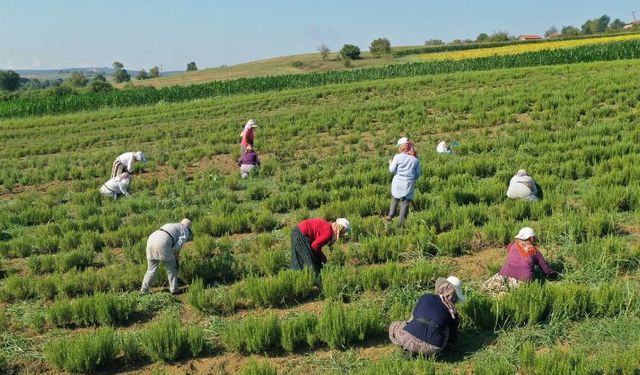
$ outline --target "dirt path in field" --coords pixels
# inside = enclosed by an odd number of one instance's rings
[[[451,258],[451,262],[453,265],[453,273],[465,281],[482,281],[490,276],[489,266],[492,265],[501,264],[504,260],[505,256],[505,252],[503,248],[495,248],[486,248],[476,251],[472,254]]]
[[[187,374],[236,374],[253,359],[259,362],[268,362],[277,368],[279,374],[299,374],[303,372],[307,374],[326,373],[327,365],[345,352],[324,348],[308,352],[275,355],[268,357],[257,355],[243,355],[235,353],[230,353],[180,362],[173,364],[150,364],[134,369],[113,372],[120,374],[145,374],[162,373],[170,375]],[[355,347],[354,350],[358,358],[376,361],[391,354],[396,349],[388,343],[382,343],[378,340],[370,343],[364,343],[365,347]]]

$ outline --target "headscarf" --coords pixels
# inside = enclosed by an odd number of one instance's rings
[[[399,152],[401,153],[405,153],[412,156],[417,157],[417,154],[414,145],[410,142],[406,142],[408,143],[401,144],[399,147]]]
[[[451,283],[447,282],[443,282],[443,283],[439,285],[436,291],[442,302],[447,308],[452,318],[456,319],[457,312],[455,308],[454,304],[457,299],[456,289]]]
[[[532,256],[538,251],[536,247],[529,240],[525,240],[515,239],[514,244],[519,254],[524,257],[531,256]]]

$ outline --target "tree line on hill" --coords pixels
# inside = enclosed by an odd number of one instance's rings
[[[612,21],[608,15],[603,15],[597,18],[586,20],[580,29],[572,25],[564,26],[559,30],[556,26],[551,26],[543,35],[547,38],[575,37],[581,35],[590,35],[619,32],[624,28],[626,24],[618,18]],[[456,39],[450,42],[450,44],[481,43],[504,42],[516,40],[516,36],[511,35],[506,31],[499,31],[491,34],[481,33],[474,40],[470,39]],[[342,48],[338,53],[337,58],[342,60],[345,66],[350,68],[352,61],[360,58],[361,51],[358,46],[351,44],[344,44]],[[391,45],[388,39],[384,38],[378,38],[371,42],[369,49],[372,55],[376,57],[380,57],[391,53]],[[331,50],[323,43],[317,48],[323,61],[328,60]],[[445,45],[446,43],[440,39],[429,39],[424,42],[425,46],[432,46]],[[304,64],[297,61],[292,64],[297,67]],[[632,31],[637,31],[640,26],[633,26]]]

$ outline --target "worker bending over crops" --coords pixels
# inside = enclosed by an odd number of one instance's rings
[[[512,199],[522,199],[530,201],[536,201],[538,198],[538,193],[536,185],[534,181],[528,174],[526,170],[520,169],[511,179],[509,185],[506,195]]]
[[[437,146],[436,149],[437,152],[441,154],[451,154],[452,152],[449,146],[446,141],[440,141]]]
[[[322,251],[322,247],[328,244],[330,245],[334,243],[350,231],[350,222],[345,218],[339,218],[334,222],[329,222],[319,218],[304,220],[293,228],[291,238],[292,257],[291,262],[291,268],[295,270],[301,270],[305,267],[310,267],[318,274],[321,270],[324,263],[328,260]]]
[[[131,180],[131,176],[127,172],[123,172],[117,176],[110,179],[101,186],[100,191],[103,195],[110,196],[115,200],[122,195],[126,196],[130,196],[128,189]]]
[[[260,162],[256,153],[253,149],[253,145],[247,145],[244,152],[240,158],[237,163],[240,167],[241,177],[246,178],[250,175],[253,170],[260,166]]]
[[[462,283],[456,276],[450,276],[446,279],[437,278],[435,288],[435,294],[424,294],[417,302],[411,317],[408,321],[394,321],[389,328],[389,337],[392,342],[413,354],[433,355],[440,352],[448,345],[456,342],[458,326],[460,319],[455,307],[456,303],[464,301],[465,297],[461,291]]]
[[[117,157],[115,161],[113,162],[111,176],[113,178],[124,172],[132,173],[134,161],[138,161],[145,162],[146,158],[142,151],[138,151],[136,152],[128,152],[124,153]]]
[[[399,224],[402,226],[408,214],[410,202],[413,200],[415,191],[416,181],[421,175],[421,170],[420,163],[417,157],[415,148],[412,144],[406,137],[402,137],[397,142],[398,152],[390,162],[389,167],[390,173],[394,174],[391,187],[391,192],[392,196],[389,213],[385,218],[389,222],[396,214],[397,207],[399,202],[401,203],[399,215]]]
[[[254,131],[253,129],[258,127],[254,119],[249,119],[245,125],[243,130],[240,135],[241,139],[241,156],[245,153],[247,145],[253,146],[254,142]]]
[[[192,239],[191,221],[186,218],[179,223],[169,223],[164,225],[149,236],[147,241],[146,254],[148,263],[148,267],[143,280],[141,288],[141,293],[148,293],[155,279],[156,272],[160,263],[163,262],[167,271],[170,292],[173,294],[178,294],[178,281],[177,277],[178,271],[178,264],[180,250],[185,243]]]
[[[484,292],[496,296],[506,293],[509,289],[517,287],[521,282],[531,282],[534,278],[534,268],[537,264],[546,276],[556,276],[559,274],[551,268],[546,262],[543,256],[535,246],[536,240],[536,235],[533,229],[528,227],[523,227],[515,237],[514,241],[507,246],[507,257],[500,271],[482,284],[481,289]]]

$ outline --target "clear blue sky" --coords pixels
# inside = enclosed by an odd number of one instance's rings
[[[356,44],[365,51],[376,37],[387,37],[393,45],[418,45],[431,38],[446,40],[475,38],[480,32],[507,31],[511,34],[533,33],[542,34],[551,25],[580,25],[587,19],[607,14],[613,19],[620,18],[626,22],[632,19],[631,10],[640,9],[640,1],[618,0],[577,0],[573,1],[553,0],[440,0],[186,0],[0,0],[0,69],[23,69],[110,66],[116,59],[132,70],[162,65],[164,70],[184,70],[188,62],[195,61],[200,68],[234,64],[278,56],[312,52],[323,42],[335,52],[346,43]]]

